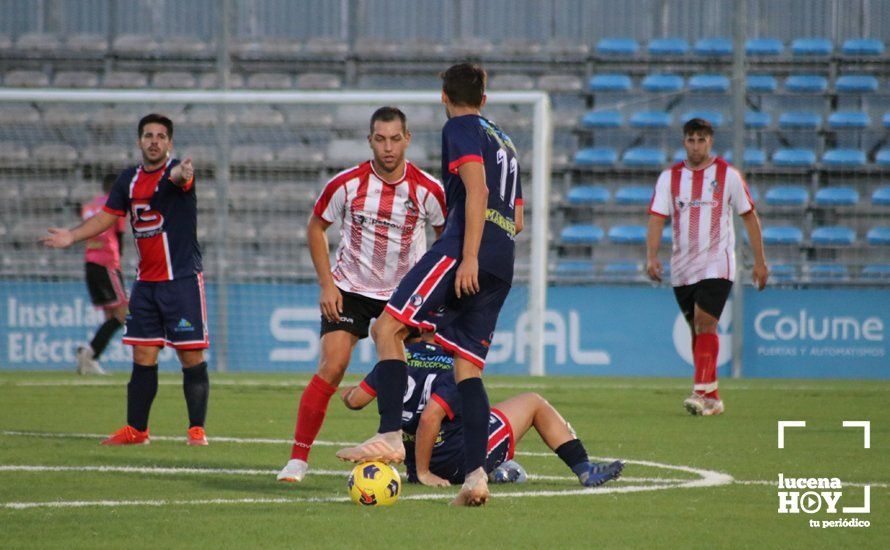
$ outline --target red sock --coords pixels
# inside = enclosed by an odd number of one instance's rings
[[[299,459],[308,462],[308,456],[315,439],[318,434],[323,423],[330,398],[335,393],[337,388],[329,384],[315,374],[305,389],[300,400],[294,438],[294,443],[292,448],[291,459]]]
[[[719,349],[719,338],[717,334],[706,333],[698,335],[695,339],[694,352],[695,375],[694,388],[695,393],[711,398],[718,398],[717,389],[717,375],[716,368]]]

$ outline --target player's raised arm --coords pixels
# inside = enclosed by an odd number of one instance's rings
[[[752,271],[752,276],[754,283],[759,290],[763,290],[766,285],[769,274],[765,258],[765,254],[762,236],[761,224],[755,210],[753,209],[741,215],[747,233],[754,258],[754,265]]]
[[[647,231],[646,247],[647,251],[647,273],[650,278],[658,283],[662,282],[663,267],[657,256],[664,226],[666,218],[660,215],[650,214],[648,222]]]
[[[475,294],[479,291],[478,274],[478,255],[484,227],[489,192],[486,184],[484,166],[481,162],[467,162],[459,166],[458,173],[466,189],[465,214],[465,231],[461,263],[456,271],[455,290],[457,297]]]
[[[194,179],[194,170],[193,163],[191,158],[187,158],[171,169],[170,176],[170,181],[178,187],[183,187],[189,184]]]
[[[421,415],[416,433],[415,452],[415,462],[418,479],[423,485],[440,487],[449,486],[450,482],[430,472],[429,467],[435,442],[441,428],[442,422],[446,415],[444,408],[435,401],[430,399]]]
[[[117,221],[119,217],[104,211],[99,212],[71,229],[50,227],[48,230],[49,235],[43,237],[39,240],[43,245],[53,248],[66,248],[77,242],[93,237],[100,234],[114,225]]]

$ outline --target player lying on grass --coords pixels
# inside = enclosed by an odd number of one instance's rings
[[[463,483],[465,475],[461,403],[454,376],[452,355],[438,345],[416,339],[406,345],[408,383],[403,406],[402,429],[406,452],[405,462],[409,481],[430,486],[445,486]],[[624,466],[623,462],[599,463],[591,462],[583,445],[570,426],[553,406],[536,393],[524,393],[492,406],[489,421],[487,453],[484,468],[489,474],[505,462],[513,458],[515,447],[532,426],[548,446],[556,453],[586,487],[595,487],[619,477]],[[345,388],[340,395],[347,407],[356,411],[375,400],[379,374],[375,367],[359,385]]]

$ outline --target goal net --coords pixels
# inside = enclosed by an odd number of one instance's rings
[[[102,194],[101,179],[141,161],[136,143],[138,118],[150,112],[164,113],[174,121],[174,156],[193,159],[197,171],[198,235],[203,254],[210,324],[212,367],[232,371],[312,371],[316,367],[319,345],[318,288],[306,241],[306,224],[316,197],[331,176],[372,156],[366,140],[369,117],[378,106],[395,105],[405,110],[413,137],[406,158],[432,174],[440,176],[440,132],[445,119],[438,92],[183,92],[24,90],[0,89],[0,325],[4,331],[0,369],[73,369],[76,347],[88,341],[103,319],[103,313],[91,306],[84,279],[84,243],[63,250],[43,249],[37,242],[49,226],[70,227],[80,222],[80,205]],[[517,238],[517,275],[492,345],[487,373],[543,373],[543,331],[547,268],[547,215],[549,204],[549,103],[546,94],[535,92],[505,92],[491,95],[485,112],[512,136],[520,151],[527,227]],[[118,369],[130,368],[130,350],[121,344],[118,333],[101,358],[103,366]],[[376,359],[370,338],[362,341],[353,356],[351,372],[365,372]],[[129,230],[124,235],[123,269],[128,289],[135,275],[136,255]],[[162,368],[177,365],[170,349],[161,353]],[[339,241],[339,226],[327,230],[332,251]]]

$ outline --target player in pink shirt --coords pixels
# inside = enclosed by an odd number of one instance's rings
[[[733,210],[742,217],[754,257],[753,280],[759,291],[765,287],[768,277],[761,228],[747,185],[739,172],[720,157],[712,156],[713,128],[708,121],[696,118],[687,122],[683,127],[684,143],[687,159],[662,172],[657,182],[650,207],[647,237],[647,272],[651,279],[661,282],[663,268],[657,256],[665,221],[669,216],[672,220],[673,242],[671,264],[671,281],[678,304],[691,329],[695,375],[692,395],[684,401],[684,406],[691,414],[709,416],[723,413],[724,405],[718,394],[717,363],[719,349],[718,322],[731,290],[735,273]]]
[[[126,227],[125,218],[119,218],[116,224],[103,232],[85,241],[85,274],[87,286],[93,305],[103,310],[106,320],[99,328],[88,345],[79,347],[77,351],[77,372],[82,375],[91,374],[107,374],[97,362],[113,336],[125,323],[128,301],[121,268],[122,235]],[[103,182],[103,193],[81,207],[81,216],[84,221],[99,213],[106,203],[109,193],[117,178],[115,174],[105,175]]]

